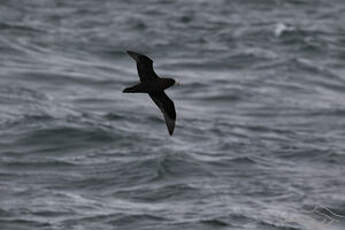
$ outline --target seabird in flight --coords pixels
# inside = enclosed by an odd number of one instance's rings
[[[171,78],[161,78],[154,72],[153,67],[153,61],[148,57],[144,55],[131,51],[127,51],[128,55],[132,57],[136,61],[138,74],[141,82],[131,87],[125,88],[122,93],[148,93],[151,98],[161,111],[163,113],[166,124],[170,135],[172,135],[175,127],[176,113],[174,104],[172,100],[165,94],[164,90],[174,85],[177,82]]]

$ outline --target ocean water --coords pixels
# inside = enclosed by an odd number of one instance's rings
[[[2,0],[0,7],[0,230],[32,230],[196,229],[271,230],[320,230],[345,229],[345,93],[345,2],[341,0],[213,0],[148,0],[98,0],[36,0],[30,1]],[[122,94],[122,90],[138,81],[135,63],[124,51],[132,50],[146,54],[153,59],[156,72],[163,77],[172,77],[181,82],[183,86],[172,87],[165,92],[174,100],[177,113],[176,129],[173,137],[169,135],[160,112],[147,95]]]

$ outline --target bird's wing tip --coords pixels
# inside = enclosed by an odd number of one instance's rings
[[[165,112],[164,115],[165,120],[170,136],[172,136],[175,128],[175,120],[170,118]]]
[[[139,54],[133,51],[128,50],[126,51],[128,55],[134,59],[136,61],[140,60],[139,59]]]

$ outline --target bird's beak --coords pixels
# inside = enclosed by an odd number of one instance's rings
[[[178,81],[175,81],[175,85],[178,86],[182,86],[182,83]]]
[[[138,61],[139,59],[139,54],[136,53],[132,51],[127,51],[127,54],[132,57],[135,61]]]

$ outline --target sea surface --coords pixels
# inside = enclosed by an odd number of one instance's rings
[[[281,230],[344,230],[345,223],[345,0],[339,0],[133,0],[2,0],[0,4],[0,230],[124,230],[141,229],[178,230],[182,229]],[[134,84],[139,80],[134,60],[126,54],[126,49],[146,54],[154,60],[154,67],[158,75],[177,79],[181,84],[165,91],[175,103],[177,118],[174,136],[169,135],[161,113],[148,96],[143,94],[122,94],[123,89]]]

